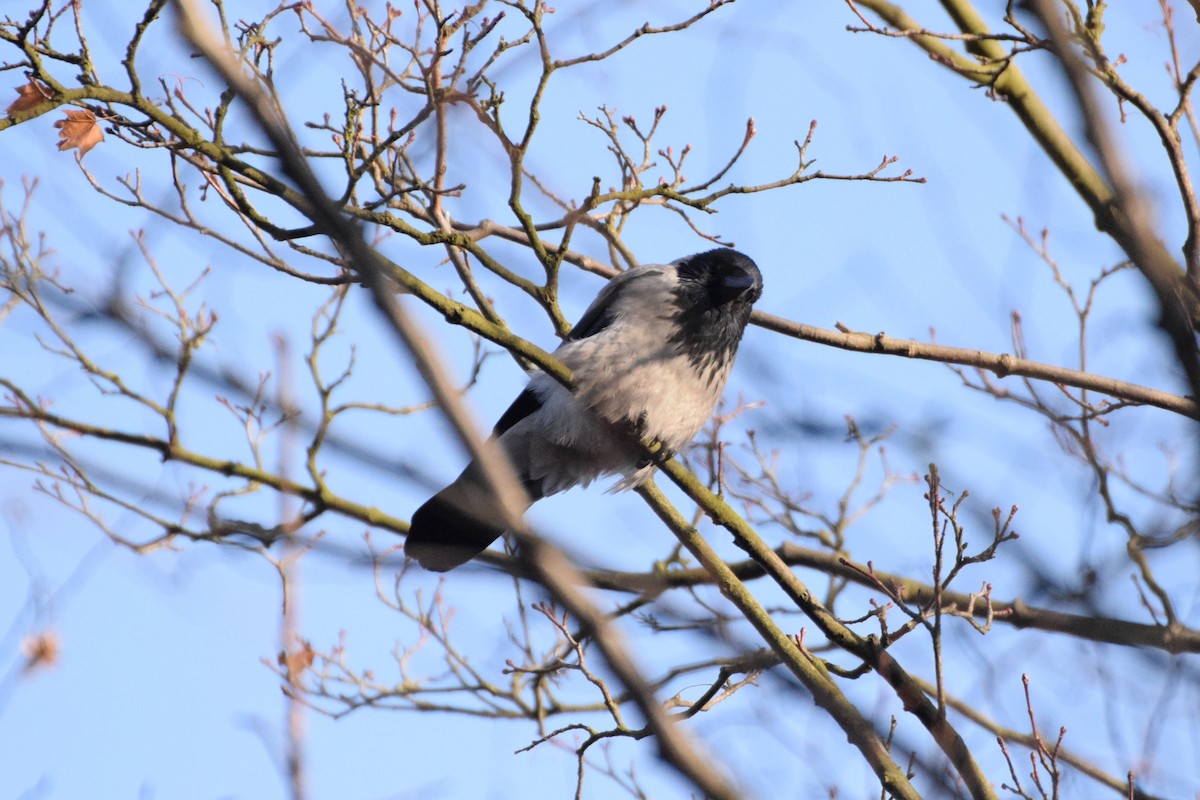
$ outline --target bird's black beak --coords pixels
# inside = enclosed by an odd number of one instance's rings
[[[758,276],[744,270],[739,269],[722,276],[719,291],[721,302],[729,302],[749,293],[753,295],[752,300],[756,298],[761,289]]]

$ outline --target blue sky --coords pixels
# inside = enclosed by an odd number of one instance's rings
[[[819,122],[808,156],[829,173],[864,173],[890,154],[927,184],[821,182],[725,201],[702,224],[754,257],[766,276],[761,310],[816,325],[871,331],[999,352],[1010,351],[1010,311],[1021,312],[1033,359],[1075,367],[1078,333],[1065,295],[1000,215],[1051,229],[1050,244],[1067,279],[1080,285],[1122,258],[1007,109],[931,63],[908,43],[845,31],[856,19],[843,5],[739,3],[713,14],[686,34],[645,39],[606,63],[563,72],[551,86],[530,167],[565,196],[582,197],[595,174],[609,184],[614,173],[602,139],[576,118],[605,104],[642,121],[667,103],[657,142],[692,147],[688,174],[699,179],[724,165],[753,116],[758,134],[729,179],[754,184],[788,175],[811,119]],[[87,520],[31,489],[30,475],[3,469],[0,491],[0,795],[27,798],[274,798],[287,794],[279,767],[283,707],[278,678],[266,665],[278,650],[280,590],[273,568],[251,552],[196,544],[140,556],[110,545]],[[889,451],[896,472],[920,474],[935,459],[952,489],[971,489],[977,526],[992,506],[1022,506],[1011,558],[980,572],[1007,598],[1030,590],[1025,563],[1063,571],[1080,560],[1103,566],[1124,552],[1124,539],[1090,503],[1090,480],[1033,415],[966,389],[944,365],[845,353],[750,330],[726,396],[765,402],[731,428],[779,435],[781,475],[820,508],[833,508],[853,468],[853,450],[839,441],[849,414],[872,433],[896,425]],[[53,263],[84,298],[101,295],[116,266],[138,292],[155,287],[127,232],[144,228],[148,250],[178,287],[212,267],[196,296],[221,311],[205,360],[250,375],[276,367],[275,336],[301,354],[325,289],[295,286],[221,247],[95,195],[69,154],[56,152],[50,115],[1,134],[5,207],[19,204],[22,177],[39,177],[28,222],[54,245]],[[998,628],[986,637],[955,629],[950,689],[987,702],[1004,725],[1026,725],[1018,675],[1028,673],[1049,731],[1069,722],[1068,747],[1131,770],[1150,757],[1158,790],[1173,797],[1196,788],[1195,691],[1185,674],[1174,687],[1123,680],[1155,657]],[[570,797],[576,783],[574,758],[552,744],[513,756],[536,736],[529,724],[363,709],[338,719],[307,717],[312,798]],[[755,796],[820,796],[829,777],[810,760],[842,735],[773,674],[695,721],[693,729]],[[320,649],[346,638],[348,662],[394,681],[393,647],[416,642],[416,626],[379,603],[371,570],[344,556],[361,547],[362,524],[330,521],[325,547],[302,561],[301,631]],[[460,449],[437,416],[385,420],[349,415],[340,435],[429,476],[417,483],[332,453],[326,461],[334,488],[402,517],[463,465]],[[669,551],[670,541],[635,495],[609,496],[598,485],[539,503],[533,524],[589,563],[634,569]],[[1142,281],[1130,270],[1101,288],[1089,364],[1098,372],[1176,391]],[[400,405],[426,400],[425,389],[363,297],[352,297],[325,363],[345,362],[353,341],[357,366],[347,389],[357,399]],[[94,409],[115,424],[146,423],[140,412],[97,397],[68,364],[41,354],[31,319],[16,314],[0,328],[0,370],[66,410]],[[928,570],[929,549],[918,484],[903,484],[854,530],[854,553],[895,571]],[[504,664],[503,625],[516,617],[508,581],[466,570],[446,577],[441,591],[458,610],[454,629],[478,646],[471,661],[498,675]],[[1165,103],[1170,90],[1155,6],[1109,9],[1110,50],[1127,54],[1126,78]],[[638,3],[559,5],[548,29],[563,55],[584,52],[616,40],[646,20]],[[1162,412],[1141,409],[1116,416],[1104,442],[1153,482],[1167,474],[1161,445],[1178,445],[1188,429]],[[327,51],[301,49],[279,63],[285,107],[307,120],[341,97],[339,68]],[[486,147],[455,152],[450,179],[472,182],[454,211],[463,219],[506,218],[496,152]],[[706,246],[671,214],[651,209],[634,217],[624,239],[644,263],[670,260]],[[243,435],[202,384],[184,396],[196,443],[213,452],[246,455]],[[1147,126],[1133,119],[1119,130],[1140,179],[1163,208],[1174,209],[1169,173]],[[94,328],[86,340],[97,357],[155,392],[165,381],[130,337]],[[200,62],[182,57],[164,25],[142,68],[205,95],[217,82]],[[526,379],[509,358],[495,356],[468,399],[483,425],[495,418]],[[136,169],[161,182],[161,157],[109,138],[83,162],[106,185]],[[83,7],[103,77],[113,78],[133,12]],[[184,493],[195,474],[125,451],[91,450],[108,468],[131,471],[170,495]],[[651,797],[686,796],[686,785],[653,759],[651,745],[617,742],[613,763],[632,763]],[[1196,548],[1190,544],[1155,558],[1187,621],[1196,622]],[[554,333],[532,303],[489,283],[505,316],[522,335],[550,349]],[[455,286],[454,274],[435,257],[393,237],[380,249],[441,290]],[[24,675],[20,640],[36,630],[52,630],[63,648],[55,667]],[[631,632],[634,651],[647,665],[686,659],[691,642]],[[602,284],[594,275],[569,273],[561,289],[564,312],[573,320]],[[460,366],[471,342],[463,331],[446,333],[435,313],[406,304]],[[843,746],[836,776],[853,797],[878,791],[852,749]],[[1059,109],[1063,87],[1041,54],[1021,64]],[[530,85],[529,55],[517,55],[501,75],[515,107]],[[1140,620],[1136,589],[1123,577],[1104,612]],[[887,707],[887,689],[866,681],[844,687],[867,710]],[[1151,708],[1170,735],[1147,752],[1140,709]],[[626,797],[612,781],[593,773],[584,797]],[[678,20],[702,3],[655,5],[655,22]],[[904,641],[898,656],[919,670],[929,667],[926,648]],[[1179,29],[1185,54],[1200,55],[1196,26],[1184,19]],[[949,27],[931,2],[909,10],[932,28]],[[990,776],[1006,778],[995,748],[977,745]],[[131,515],[115,515],[113,524],[137,537],[150,531]],[[1181,219],[1163,213],[1163,238],[1181,241]],[[406,589],[433,592],[439,579],[413,573]],[[1091,797],[1094,786],[1075,780],[1064,796]],[[605,256],[594,237],[576,243],[590,255]],[[722,554],[737,555],[725,536],[712,535]],[[426,650],[416,663],[435,670],[438,661]],[[513,266],[536,277],[531,258]],[[214,200],[201,213],[221,217]],[[902,734],[923,741],[912,723]],[[19,436],[7,420],[0,435]]]

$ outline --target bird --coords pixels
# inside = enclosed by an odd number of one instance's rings
[[[553,355],[574,373],[574,392],[544,372],[537,372],[497,422],[492,434],[525,490],[529,503],[611,474],[622,477],[609,491],[637,488],[656,470],[641,440],[659,442],[658,458],[667,459],[687,445],[710,417],[722,393],[753,306],[762,294],[762,276],[753,259],[733,249],[722,248],[690,255],[667,264],[647,264],[619,273],[602,289]],[[452,483],[425,502],[412,515],[404,553],[430,571],[445,572],[474,558],[505,532],[501,502],[491,491],[479,465],[472,461]]]

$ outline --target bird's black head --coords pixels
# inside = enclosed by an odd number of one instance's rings
[[[732,249],[715,249],[680,259],[675,262],[681,287],[692,296],[692,302],[705,302],[714,307],[735,303],[750,306],[760,297],[762,289],[762,276],[755,262],[746,255]]]
[[[675,262],[678,285],[675,290],[675,303],[678,310],[679,331],[675,339],[696,363],[710,363],[714,360],[732,359],[749,318],[753,304],[762,294],[762,276],[754,261],[742,253],[728,249],[715,249],[683,258]]]

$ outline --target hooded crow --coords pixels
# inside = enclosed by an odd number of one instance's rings
[[[754,303],[762,292],[762,274],[750,258],[731,249],[716,249],[682,258],[667,265],[644,265],[618,275],[604,287],[554,355],[573,372],[576,388],[573,392],[548,375],[539,372],[498,421],[493,432],[532,502],[612,473],[623,476],[611,491],[633,488],[645,481],[654,470],[640,439],[659,441],[666,457],[685,447],[710,417],[724,387]],[[453,483],[436,494],[414,513],[404,551],[427,569],[446,572],[482,552],[504,532],[500,502],[490,491],[478,465],[472,462]]]

